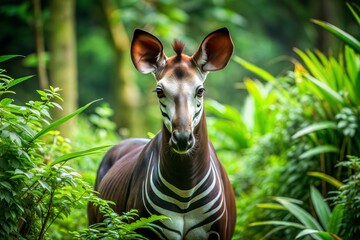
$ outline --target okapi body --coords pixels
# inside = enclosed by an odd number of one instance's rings
[[[136,68],[143,73],[153,73],[156,79],[157,85],[155,91],[158,97],[163,121],[163,128],[152,140],[142,139],[130,139],[122,141],[105,155],[98,170],[95,188],[101,198],[116,202],[115,211],[121,214],[132,209],[138,209],[140,217],[147,217],[153,214],[169,216],[171,220],[165,220],[159,223],[163,231],[156,233],[148,231],[140,232],[149,239],[232,239],[236,218],[236,210],[233,190],[226,173],[218,159],[207,133],[205,113],[203,109],[204,82],[208,72],[219,70],[225,67],[231,57],[233,50],[233,44],[227,28],[222,28],[208,35],[203,41],[196,52],[191,56],[185,55],[183,51],[184,45],[176,40],[173,46],[176,55],[169,58],[164,54],[162,43],[154,36],[142,30],[135,30],[131,48],[131,57]],[[94,206],[89,205],[88,211],[89,223],[93,224],[102,221],[103,217]]]

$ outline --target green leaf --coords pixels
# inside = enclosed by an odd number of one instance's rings
[[[151,215],[150,217],[146,218],[141,218],[138,220],[127,225],[128,230],[129,230],[133,231],[140,228],[149,228],[153,230],[155,230],[154,226],[155,227],[160,229],[161,228],[153,224],[150,224],[156,221],[158,221],[169,220],[170,218],[166,216],[158,215]]]
[[[300,222],[304,224],[306,228],[309,228],[321,231],[323,231],[323,229],[319,223],[307,212],[303,209],[296,205],[290,202],[284,198],[280,197],[275,197],[274,199],[284,206],[287,210],[295,216]]]
[[[11,141],[19,146],[23,145],[21,143],[21,139],[20,137],[17,133],[11,132],[9,133],[9,137]]]
[[[328,229],[327,225],[328,223],[329,217],[331,213],[330,209],[321,194],[315,187],[311,186],[311,190],[310,188],[312,202],[313,204],[318,217],[322,225],[326,230]]]
[[[258,226],[269,225],[277,225],[291,227],[302,229],[304,229],[304,225],[299,224],[299,223],[284,221],[276,221],[270,220],[272,221],[264,221],[254,222],[248,225],[252,227]]]
[[[19,175],[22,174],[20,175],[24,175],[29,179],[31,179],[32,178],[34,174],[30,172],[25,172],[20,169],[16,169],[15,172],[15,174]]]
[[[93,101],[78,109],[72,113],[66,116],[55,121],[43,129],[34,136],[33,141],[43,135],[57,127],[66,122],[70,119],[74,117],[82,112],[94,103],[99,101],[102,99],[98,99]]]
[[[112,147],[112,145],[105,145],[107,146],[102,146],[89,149],[82,151],[66,154],[60,157],[59,157],[53,161],[50,165],[51,166],[55,165],[62,162],[79,157],[88,155],[93,154],[99,153],[101,149],[102,150],[107,149],[110,147]]]
[[[308,175],[311,176],[319,178],[329,183],[339,189],[339,188],[343,186],[344,184],[335,178],[331,176],[321,172],[308,172]]]
[[[356,38],[339,28],[329,23],[322,21],[313,19],[312,22],[320,26],[326,30],[333,34],[355,50],[358,53],[360,53],[360,43]]]
[[[346,3],[346,4],[352,13],[358,24],[360,25],[360,17],[359,16],[352,7],[349,3]]]
[[[270,209],[279,210],[285,210],[287,209],[282,206],[282,205],[274,203],[262,203],[255,205],[260,208]]]
[[[12,80],[8,85],[8,88],[10,88],[16,85],[29,79],[33,77],[33,75],[29,75],[31,76],[27,76]]]
[[[311,149],[301,154],[299,157],[301,159],[309,158],[314,156],[317,155],[325,153],[338,153],[339,151],[338,147],[333,145],[322,145]]]
[[[255,74],[261,78],[269,82],[270,82],[276,79],[275,77],[268,72],[258,67],[243,59],[237,56],[234,56],[234,61],[238,63],[248,70]]]
[[[0,101],[0,105],[1,107],[5,107],[12,103],[13,101],[14,100],[9,98],[5,98]]]
[[[215,100],[211,99],[207,99],[205,102],[205,104],[207,111],[212,113],[219,117],[226,119],[239,124],[244,125],[241,115],[234,107],[220,103]]]
[[[38,180],[39,184],[44,188],[50,192],[51,192],[51,189],[48,183],[42,180]]]
[[[305,77],[313,83],[320,89],[323,94],[322,96],[317,96],[323,100],[327,100],[329,101],[334,100],[341,104],[344,102],[340,94],[335,91],[332,89],[325,83],[318,80],[312,76],[308,74],[304,74]]]
[[[282,230],[287,228],[287,226],[281,226],[280,224],[280,226],[272,228],[269,232],[268,232],[260,239],[258,240],[264,240],[269,239],[270,236],[275,233]]]
[[[345,56],[346,67],[347,73],[349,77],[349,82],[353,87],[356,86],[358,74],[360,73],[359,66],[359,59],[354,50],[348,46],[345,46],[344,56]]]
[[[341,226],[342,218],[343,220],[344,205],[342,204],[337,204],[330,215],[328,222],[328,231],[334,234],[338,234]]]
[[[153,138],[157,135],[151,132],[147,132],[147,136],[150,140],[151,139]]]
[[[328,240],[334,240],[330,234],[330,233],[325,232],[312,229],[305,229],[301,231],[295,238],[296,239],[303,237],[307,235],[312,235],[312,237],[317,238],[315,239]]]
[[[6,188],[10,190],[14,189],[13,188],[11,184],[9,182],[1,181],[0,184],[1,185]]]
[[[323,122],[315,123],[305,127],[297,132],[292,136],[292,139],[296,139],[305,135],[307,135],[316,131],[322,130],[325,129],[337,129],[337,125],[335,122],[329,121],[325,121]]]
[[[1,56],[0,57],[0,62],[3,62],[16,57],[25,57],[21,55],[3,55]]]

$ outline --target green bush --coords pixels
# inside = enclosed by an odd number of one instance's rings
[[[96,197],[93,197],[91,200],[95,206],[99,207],[100,212],[102,212],[106,218],[103,222],[97,223],[79,231],[73,232],[75,238],[82,239],[147,239],[136,232],[137,229],[149,229],[156,232],[161,229],[153,222],[167,219],[169,218],[162,216],[153,215],[148,218],[139,218],[136,210],[132,210],[122,215],[120,215],[114,212],[110,205],[114,205],[114,202],[106,201]]]
[[[256,208],[257,203],[265,202],[268,196],[283,196],[299,200],[305,203],[310,202],[311,194],[308,190],[311,185],[317,186],[324,197],[335,188],[322,179],[310,177],[312,171],[322,176],[328,175],[338,182],[349,178],[349,171],[343,168],[336,168],[336,163],[345,161],[347,155],[360,156],[359,126],[360,122],[360,70],[359,41],[330,24],[315,20],[314,22],[332,32],[345,42],[344,51],[336,57],[326,55],[318,51],[304,51],[294,49],[300,60],[294,61],[295,69],[283,77],[276,77],[236,56],[235,61],[262,80],[244,80],[249,93],[246,107],[240,112],[217,103],[208,108],[215,118],[209,121],[209,133],[219,154],[229,172],[237,194],[238,220],[235,239],[259,239],[271,231],[271,227],[265,225],[259,233],[259,228],[249,229],[249,223],[269,219],[280,219],[288,222],[290,217],[287,212]],[[290,227],[271,236],[276,239],[292,239],[299,233]],[[355,232],[355,221],[348,221],[347,229]],[[355,4],[355,10],[348,5],[358,22],[359,18],[357,12],[359,8]],[[304,211],[312,212],[310,205],[304,205]],[[356,194],[356,190],[352,188],[348,193]],[[360,215],[355,207],[353,215]],[[345,236],[342,231],[337,233],[341,236]],[[251,126],[247,120],[252,121]]]
[[[61,124],[84,111],[91,103],[80,108],[73,113],[56,121],[52,121],[49,110],[54,107],[62,108],[52,100],[61,98],[57,88],[50,87],[50,89],[37,91],[40,99],[35,101],[30,101],[22,105],[15,104],[14,100],[10,98],[11,94],[15,94],[12,87],[32,77],[26,77],[14,79],[7,75],[4,70],[0,68],[0,202],[1,213],[0,239],[48,239],[50,226],[58,219],[66,219],[74,209],[83,208],[89,200],[100,206],[100,211],[109,217],[105,222],[92,226],[83,230],[77,229],[67,229],[69,230],[79,230],[72,234],[79,238],[94,238],[84,234],[98,232],[99,236],[109,236],[121,239],[142,238],[135,231],[139,228],[149,228],[155,231],[156,225],[152,222],[164,219],[160,216],[152,216],[147,219],[142,218],[137,220],[136,212],[132,211],[123,215],[118,215],[108,206],[108,202],[97,197],[88,183],[83,180],[82,176],[69,166],[65,165],[68,160],[101,152],[110,146],[103,146],[75,152],[71,152],[72,148],[71,143],[62,137],[55,129]],[[11,58],[16,56],[0,56],[0,63]],[[135,221],[130,223],[122,221],[125,219]],[[55,234],[51,234],[51,240],[54,236],[61,238]],[[83,213],[81,218],[86,219]],[[97,123],[102,123],[98,118]]]
[[[5,70],[0,70],[0,132],[1,137],[0,144],[0,197],[2,210],[0,234],[3,239],[13,238],[40,239],[44,238],[49,227],[55,219],[65,217],[69,214],[72,208],[76,208],[84,202],[78,201],[85,196],[90,195],[92,191],[88,184],[82,180],[79,174],[59,160],[67,159],[71,147],[51,129],[58,124],[50,124],[51,118],[49,111],[51,107],[61,107],[52,99],[61,99],[57,88],[51,88],[47,90],[38,90],[39,100],[27,102],[23,105],[16,105],[10,95],[16,93],[10,88],[30,78],[28,77],[13,79],[5,74]],[[14,56],[1,56],[1,62]]]
[[[336,196],[331,199],[338,205],[344,205],[344,214],[342,223],[341,228],[341,235],[344,240],[360,239],[360,225],[358,224],[360,221],[360,158],[358,157],[349,156],[349,160],[338,163],[338,167],[346,169],[351,172],[350,176],[344,180],[344,185],[340,187],[338,191],[334,192]]]

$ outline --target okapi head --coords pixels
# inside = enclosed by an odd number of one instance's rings
[[[135,30],[131,48],[131,55],[133,63],[140,72],[145,74],[151,72],[155,76],[157,83],[155,91],[159,100],[164,125],[171,135],[169,142],[170,147],[178,154],[186,154],[194,147],[195,143],[194,131],[199,124],[202,117],[203,109],[203,97],[205,92],[204,83],[208,72],[220,70],[226,66],[233,52],[233,44],[229,32],[225,27],[209,34],[202,42],[194,54],[191,57],[183,53],[184,48],[184,44],[178,41],[174,41],[173,48],[176,54],[170,58],[165,55],[161,41],[150,33],[139,29]]]

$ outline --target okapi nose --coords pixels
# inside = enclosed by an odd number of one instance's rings
[[[180,153],[184,153],[188,151],[193,145],[194,144],[194,140],[193,135],[191,131],[187,131],[181,132],[177,130],[175,130],[172,135],[170,142],[171,147],[177,152]]]

